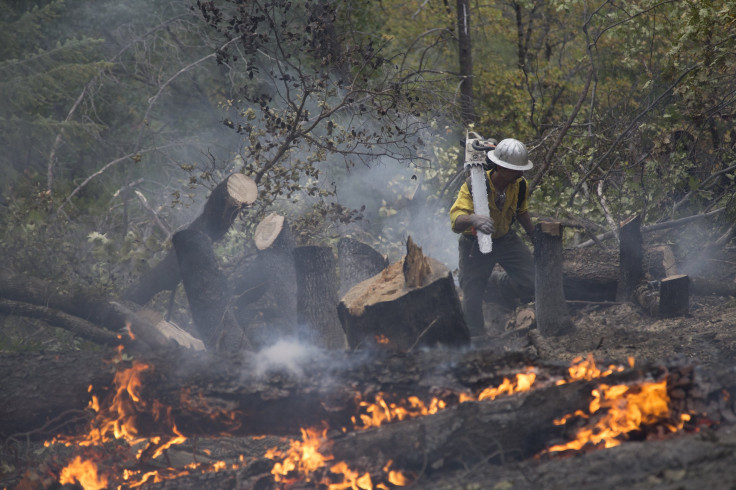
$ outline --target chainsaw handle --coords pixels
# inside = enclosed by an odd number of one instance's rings
[[[480,151],[489,151],[495,149],[495,144],[494,144],[490,142],[484,142],[476,140],[471,143],[473,150]]]

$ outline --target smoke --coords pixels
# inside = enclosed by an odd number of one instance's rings
[[[325,351],[315,346],[301,342],[294,338],[282,338],[271,345],[266,347],[251,357],[249,361],[251,372],[257,377],[261,377],[269,373],[276,372],[284,372],[292,375],[296,377],[303,377],[306,368],[316,360],[325,357]]]

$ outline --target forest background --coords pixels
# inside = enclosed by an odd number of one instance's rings
[[[81,284],[115,296],[164,255],[174,232],[198,215],[210,190],[228,174],[241,171],[259,183],[259,198],[215,249],[222,268],[230,270],[253,255],[252,230],[268,212],[286,215],[299,244],[334,245],[340,237],[355,237],[397,261],[409,234],[430,255],[456,268],[456,238],[449,228],[448,210],[463,179],[461,141],[469,128],[488,138],[514,137],[526,143],[535,166],[529,174],[532,214],[576,224],[565,238],[568,247],[606,231],[616,232],[618,222],[642,212],[646,224],[717,211],[715,220],[695,237],[702,244],[727,244],[734,236],[736,41],[736,1],[606,1],[564,0],[474,1],[470,0],[294,1],[16,0],[0,2],[0,247],[6,268],[70,287]],[[84,341],[34,320],[2,316],[0,350],[82,348]]]

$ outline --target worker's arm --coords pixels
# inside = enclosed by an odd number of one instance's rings
[[[517,215],[517,219],[521,225],[524,229],[527,235],[533,244],[534,227],[528,212],[525,212]]]

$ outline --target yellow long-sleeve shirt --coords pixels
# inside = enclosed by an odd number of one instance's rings
[[[497,193],[495,188],[492,184],[487,186],[488,194],[489,210],[490,216],[494,222],[494,232],[491,238],[498,238],[508,233],[515,214],[522,214],[528,211],[528,195],[524,196],[517,213],[517,207],[520,183],[525,177],[521,177],[508,185],[505,190],[506,198],[501,210],[495,204]],[[455,222],[458,216],[463,215],[474,214],[474,208],[473,201],[467,181],[462,186],[455,201],[450,210],[451,227],[453,231],[458,232],[455,228]],[[462,233],[469,235],[473,235],[475,231],[471,226]],[[493,170],[486,171],[486,178],[490,184],[490,176]],[[524,187],[528,190],[528,184]]]

